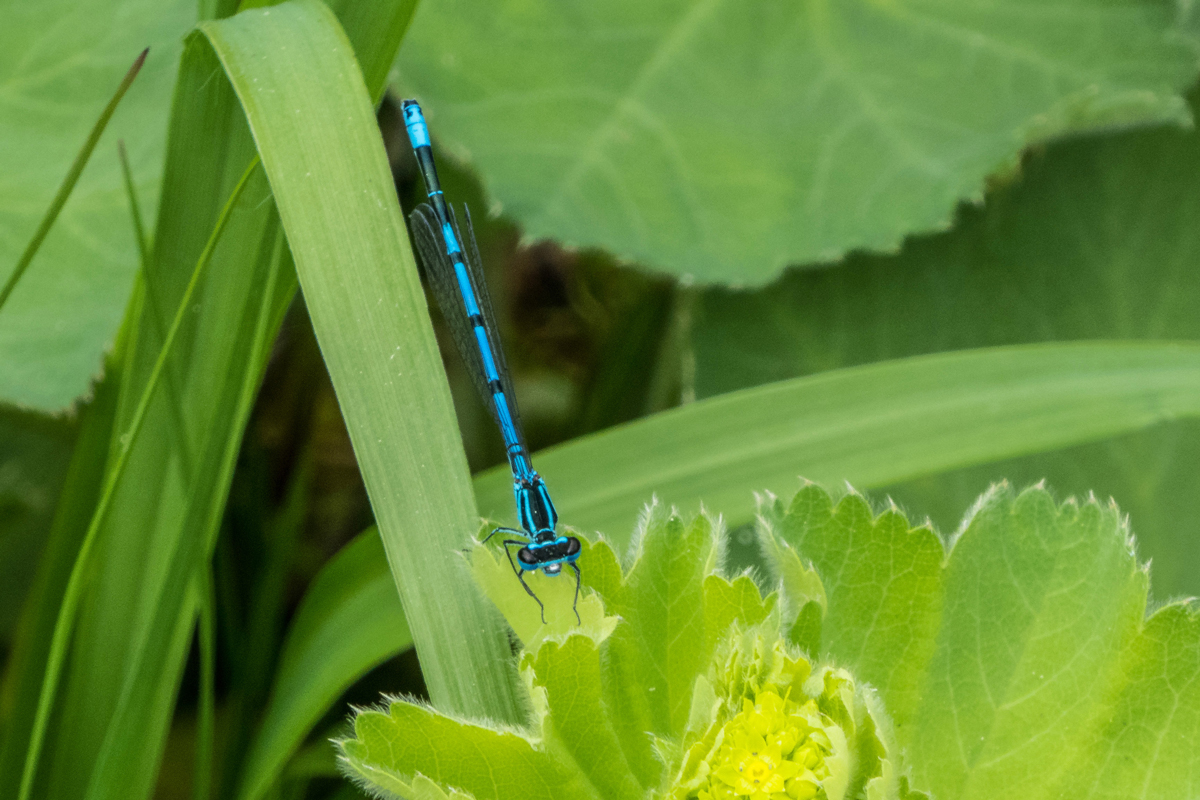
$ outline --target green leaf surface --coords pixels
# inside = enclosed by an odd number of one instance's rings
[[[1013,183],[990,192],[984,209],[964,208],[953,232],[911,241],[894,257],[852,257],[838,268],[791,274],[762,292],[705,291],[699,298],[694,332],[697,394],[704,397],[829,369],[946,350],[1079,339],[1200,340],[1200,242],[1195,223],[1200,211],[1200,133],[1165,128],[1067,141],[1032,154]],[[928,514],[944,529],[954,528],[961,510],[993,481],[1003,478],[1030,483],[1046,478],[1060,490],[1114,496],[1134,518],[1144,555],[1153,558],[1156,595],[1200,594],[1200,486],[1194,465],[1200,456],[1200,426],[1189,420],[1083,447],[943,474],[920,482],[881,486],[906,507]]]
[[[753,492],[768,489],[782,495],[793,491],[798,477],[874,487],[973,464],[1090,441],[1145,428],[1162,421],[1196,415],[1200,408],[1200,346],[1187,344],[1081,343],[990,349],[941,354],[839,370],[714,397],[537,453],[533,462],[547,482],[563,521],[584,530],[599,530],[619,541],[652,493],[685,509],[696,510],[701,502],[722,510],[731,525],[753,517]],[[512,515],[511,482],[506,469],[495,469],[476,478],[476,494],[481,512],[499,518]]]
[[[897,737],[910,754],[915,786],[941,799],[1082,797],[1168,798],[1189,796],[1200,759],[1190,741],[1200,712],[1200,626],[1194,609],[1172,605],[1145,619],[1149,576],[1137,563],[1128,526],[1115,505],[1089,500],[1058,503],[1040,486],[1018,493],[1000,484],[976,503],[944,558],[940,543],[927,528],[912,528],[895,509],[874,517],[862,497],[850,494],[834,506],[826,493],[812,485],[800,492],[784,513],[781,503],[772,509],[778,535],[814,566],[823,579],[829,602],[822,653],[872,683],[897,721]]]
[[[690,525],[661,505],[650,508],[633,545],[632,563],[619,592],[606,595],[606,609],[630,623],[615,629],[610,647],[615,654],[614,665],[621,671],[608,682],[619,694],[609,700],[626,708],[644,708],[645,721],[641,729],[665,738],[680,735],[686,726],[691,699],[692,681],[707,659],[706,645],[704,580],[715,565],[718,532],[706,516],[698,516]]]
[[[57,222],[0,317],[0,401],[48,410],[64,409],[88,391],[90,381],[101,370],[101,355],[112,343],[137,272],[138,260],[115,144],[119,138],[127,143],[140,196],[152,208],[162,172],[166,121],[179,55],[179,40],[195,20],[195,3],[188,0],[84,0],[52,0],[30,4],[8,4],[0,28],[0,201],[0,280],[8,278],[102,107],[140,50],[151,48],[143,70],[117,112]]]
[[[377,530],[368,529],[347,545],[317,574],[300,604],[283,646],[268,707],[242,771],[242,784],[237,797],[249,800],[263,797],[315,725],[349,686],[372,668],[413,644]]]
[[[812,484],[794,495],[785,517],[779,505],[769,507],[772,526],[779,535],[762,537],[766,543],[787,542],[789,551],[768,553],[769,562],[777,565],[800,553],[819,576],[825,613],[821,624],[823,652],[833,653],[839,662],[853,663],[856,674],[880,690],[886,698],[888,711],[899,730],[905,731],[921,698],[922,676],[931,656],[941,611],[943,589],[940,574],[945,551],[937,535],[927,527],[910,528],[904,516],[894,508],[874,517],[868,504],[859,495],[848,495],[834,507],[826,493]],[[797,605],[810,601],[812,588],[784,578],[784,592]]]
[[[607,712],[600,651],[594,638],[583,635],[572,635],[562,643],[548,642],[537,650],[530,668],[532,685],[543,692],[550,710],[543,726],[543,745],[553,756],[570,761],[595,787],[599,796],[613,800],[635,800],[645,793],[626,760],[622,744]]]
[[[355,739],[344,742],[344,759],[352,762],[361,777],[369,778],[374,785],[406,800],[411,795],[408,789],[417,773],[442,784],[458,788],[481,800],[504,797],[520,797],[532,800],[550,800],[567,797],[595,800],[602,797],[577,774],[573,776],[561,768],[553,758],[535,748],[532,742],[517,732],[468,723],[439,715],[425,707],[395,701],[388,711],[369,711],[358,714],[355,719]],[[412,770],[406,775],[397,775],[391,765],[403,765]],[[458,757],[448,759],[440,756],[453,751]]]
[[[1189,118],[1179,94],[1196,75],[1196,43],[1187,26],[1192,9],[1155,0],[965,3],[948,0],[778,4],[705,0],[603,3],[510,0],[481,5],[460,0],[422,4],[400,59],[397,87],[426,101],[435,138],[476,165],[492,198],[534,238],[549,237],[704,281],[761,283],[787,265],[840,256],[855,248],[893,248],[908,232],[946,226],[959,199],[979,197],[986,175],[1013,164],[1023,145],[1060,134],[1101,126]]]
[[[123,78],[109,102],[101,112],[63,179],[55,195],[28,244],[0,290],[0,308],[1,310],[43,243],[45,238],[57,219],[118,106],[142,67],[148,52],[148,48],[141,52]],[[132,179],[123,145],[119,143],[124,181],[128,194],[132,197]],[[136,210],[131,208],[134,212],[136,240],[141,240],[141,231]]]
[[[567,576],[549,576],[537,571],[524,574],[525,583],[543,604],[544,610],[528,594],[514,576],[514,564],[498,552],[505,546],[493,539],[499,547],[492,548],[476,547],[471,553],[470,560],[473,579],[501,612],[519,639],[530,649],[544,639],[564,636],[581,630],[598,639],[608,637],[617,618],[605,615],[605,609],[597,596],[581,591],[579,602],[575,603],[575,581],[568,570]],[[608,546],[603,543],[593,544],[581,538],[583,558],[611,566],[610,570],[602,570],[597,574],[590,574],[588,584],[594,586],[603,585],[604,575],[615,573],[616,582],[620,582],[620,570]]]
[[[278,207],[304,295],[372,503],[432,698],[441,707],[504,719],[516,719],[515,676],[501,667],[508,651],[505,634],[470,583],[469,573],[455,554],[475,528],[477,516],[446,380],[368,92],[348,41],[328,8],[315,0],[303,0],[246,12],[202,27],[227,72],[249,120]]]
[[[1079,762],[1091,770],[1091,783],[1083,797],[1107,800],[1129,797],[1179,797],[1178,785],[1196,786],[1197,761],[1194,734],[1200,724],[1200,616],[1182,605],[1167,606],[1149,619],[1120,662],[1121,692],[1111,703],[1113,714],[1079,753]]]

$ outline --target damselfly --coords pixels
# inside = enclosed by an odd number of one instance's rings
[[[484,541],[499,533],[517,537],[502,541],[511,566],[527,593],[538,603],[545,623],[545,607],[526,582],[523,573],[540,570],[547,576],[559,576],[565,563],[575,572],[575,612],[578,619],[577,605],[581,578],[577,560],[582,549],[578,538],[556,534],[557,513],[542,478],[533,469],[517,411],[511,379],[500,344],[497,327],[485,283],[469,211],[465,209],[465,238],[461,233],[454,211],[446,202],[437,177],[428,130],[417,101],[405,100],[402,107],[406,127],[426,186],[429,202],[421,204],[411,215],[412,230],[437,300],[462,356],[483,399],[501,429],[511,470],[519,524],[523,530],[501,527],[492,531]],[[513,561],[513,546],[519,547]]]

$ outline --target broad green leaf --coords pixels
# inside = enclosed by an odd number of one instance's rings
[[[533,238],[552,237],[573,246],[603,248],[620,258],[704,281],[762,283],[790,264],[839,257],[850,249],[892,249],[909,232],[946,226],[959,199],[979,197],[986,175],[1013,165],[1022,147],[1033,141],[1099,126],[1189,119],[1180,93],[1196,75],[1196,41],[1188,26],[1193,9],[1155,0],[1067,0],[1050,5],[1024,0],[977,3],[931,0],[774,3],[677,0],[656,3],[513,0],[483,4],[449,0],[421,5],[399,63],[398,87],[425,100],[434,134],[448,149],[474,162],[495,202]]]
[[[534,464],[547,481],[563,522],[584,530],[600,530],[619,543],[652,493],[685,509],[697,509],[701,500],[724,513],[730,525],[748,521],[753,515],[753,492],[768,489],[783,496],[792,493],[799,476],[819,481],[849,481],[865,487],[881,486],[958,467],[1100,439],[1200,413],[1200,346],[1187,344],[1081,343],[1004,348],[943,354],[838,370],[707,399],[534,454]],[[476,494],[481,512],[499,518],[512,516],[511,484],[504,469],[495,469],[476,478]]]
[[[432,698],[442,707],[510,720],[516,718],[515,676],[502,667],[508,647],[505,634],[470,583],[469,573],[454,552],[466,545],[477,518],[446,379],[368,92],[349,44],[328,8],[315,0],[297,0],[200,26],[219,56],[245,110],[268,175],[307,304],[373,506]]]
[[[530,800],[552,800],[563,797],[597,800],[603,796],[585,783],[581,775],[572,776],[524,736],[515,731],[499,730],[444,717],[423,706],[394,702],[388,711],[365,711],[355,717],[355,738],[342,743],[345,760],[352,763],[360,778],[368,778],[375,787],[386,789],[398,798],[412,797],[409,787],[418,774],[442,784],[455,787],[480,800],[503,797],[521,797]],[[397,774],[392,765],[404,765],[412,770],[406,774]],[[444,753],[456,753],[454,758],[443,758]]]
[[[1194,787],[1197,764],[1195,733],[1200,722],[1200,645],[1200,616],[1184,605],[1169,605],[1146,622],[1137,639],[1123,656],[1120,666],[1122,690],[1111,703],[1114,711],[1079,753],[1079,763],[1091,771],[1091,783],[1081,797],[1109,800],[1131,797],[1179,797],[1176,788],[1182,783]]]
[[[631,547],[631,562],[619,592],[605,596],[607,609],[629,623],[614,630],[610,647],[616,655],[609,667],[617,669],[607,683],[617,694],[608,701],[625,706],[627,710],[641,707],[646,715],[641,729],[665,738],[680,735],[686,726],[690,704],[693,678],[707,659],[704,602],[704,578],[714,570],[719,532],[703,514],[688,524],[661,505],[650,508]]]
[[[0,289],[0,310],[3,307],[38,251],[71,194],[90,157],[118,106],[142,67],[148,52],[148,48],[141,52],[123,78],[109,102],[101,112],[63,179],[54,197],[27,245]],[[133,183],[123,145],[118,145],[121,153],[124,182],[128,191]],[[135,208],[134,210],[136,241],[141,237],[140,223]]]
[[[281,654],[268,708],[243,770],[242,784],[237,797],[247,800],[262,797],[281,774],[282,770],[316,723],[352,683],[382,661],[411,646],[411,639],[377,531],[370,528],[341,550],[313,580],[296,613]]]
[[[942,604],[941,571],[944,551],[942,543],[930,528],[911,528],[903,515],[893,508],[876,517],[862,496],[850,493],[834,506],[824,490],[810,484],[795,495],[783,514],[783,504],[776,501],[763,509],[772,530],[763,537],[764,544],[780,543],[786,550],[766,553],[773,566],[796,556],[811,564],[820,579],[826,607],[822,623],[821,652],[832,654],[839,663],[853,663],[856,674],[882,692],[890,715],[903,738],[920,699],[924,673],[931,657]],[[795,586],[784,581],[784,593],[796,603],[807,602],[811,593],[805,586]]]
[[[475,547],[470,558],[473,579],[508,622],[518,639],[531,648],[544,639],[564,636],[582,631],[599,640],[610,634],[618,619],[606,615],[599,597],[582,589],[577,604],[575,600],[576,585],[570,569],[564,575],[549,576],[537,571],[524,574],[524,581],[543,606],[530,597],[516,578],[514,564],[499,552],[506,546],[494,539],[498,548]],[[589,571],[587,584],[603,591],[605,576],[615,573],[616,583],[620,581],[620,571],[610,547],[603,542],[592,544],[585,538],[580,541],[583,547],[581,558],[611,567],[596,574]]]
[[[953,232],[911,241],[894,257],[852,257],[838,268],[791,274],[764,292],[706,291],[697,306],[695,334],[697,395],[709,396],[818,371],[946,350],[1059,340],[1102,339],[1200,340],[1200,245],[1194,222],[1200,212],[1200,133],[1164,128],[1067,141],[1032,154],[1013,183],[991,192],[983,209],[964,208]],[[1046,477],[1059,490],[1113,496],[1133,515],[1144,556],[1153,558],[1156,595],[1200,594],[1200,488],[1193,465],[1200,456],[1200,427],[1189,421],[1066,451],[990,464],[896,487],[899,476],[883,485],[904,506],[930,514],[943,529],[953,529],[962,508],[996,479],[1032,483]]]
[[[87,393],[91,379],[101,371],[101,355],[112,343],[137,271],[138,258],[114,143],[122,138],[129,148],[140,197],[152,208],[162,172],[165,126],[179,55],[179,40],[195,20],[195,3],[190,0],[83,0],[50,0],[46,2],[5,4],[0,25],[0,207],[0,282],[10,275],[104,103],[139,52],[150,46],[146,64],[118,111],[55,226],[0,316],[0,400],[47,410],[62,410]]]
[[[643,795],[643,790],[630,768],[620,741],[607,712],[600,651],[594,638],[574,634],[562,642],[548,642],[539,648],[530,667],[534,691],[543,691],[550,710],[543,726],[543,745],[555,756],[572,761],[597,789],[600,796],[614,800],[635,800]]]
[[[755,582],[747,574],[730,581],[715,575],[710,575],[704,579],[703,591],[704,595],[705,641],[706,652],[712,652],[718,642],[735,622],[747,626],[752,626],[763,622],[774,608],[775,595],[769,595],[764,601]]]
[[[1000,484],[976,503],[943,559],[941,545],[927,528],[912,528],[895,509],[874,518],[862,498],[850,494],[835,506],[822,490],[808,486],[786,509],[775,507],[776,533],[821,573],[829,600],[822,654],[875,684],[898,724],[899,741],[910,753],[914,786],[942,800],[1001,798],[1114,797],[1161,798],[1189,796],[1200,761],[1192,740],[1200,713],[1200,630],[1195,609],[1171,605],[1146,618],[1148,574],[1137,562],[1127,524],[1115,505],[1094,500],[1057,502],[1040,486],[1017,493]]]

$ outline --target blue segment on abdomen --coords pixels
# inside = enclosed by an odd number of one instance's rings
[[[499,377],[492,355],[490,344],[487,338],[486,332],[481,324],[474,327],[475,336],[480,349],[484,365],[487,382],[498,381]]]
[[[449,255],[451,255],[462,252],[452,227],[449,223],[444,223],[442,231]]]
[[[474,291],[470,282],[465,264],[458,260],[454,265],[455,272],[460,291],[465,303],[468,318],[479,316],[480,312],[474,296]]]

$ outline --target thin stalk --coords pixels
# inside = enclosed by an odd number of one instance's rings
[[[216,607],[215,590],[212,577],[211,564],[206,560],[199,569],[198,580],[201,599],[198,618],[198,631],[200,666],[200,685],[199,689],[197,735],[193,784],[193,795],[196,800],[209,800],[211,793],[214,740],[215,693],[215,625]]]
[[[116,486],[123,472],[178,332],[181,327],[205,267],[209,262],[235,204],[259,163],[257,155],[239,181],[225,205],[199,259],[179,304],[176,314],[135,410],[128,430],[121,438],[121,450],[107,478],[96,510],[93,515],[71,573],[56,623],[32,732],[24,766],[18,800],[29,800],[54,700],[56,694],[84,585],[84,577],[91,552],[114,496]]]
[[[137,57],[113,96],[93,127],[83,147],[76,157],[34,235],[19,259],[16,266],[0,292],[0,309],[2,309],[8,298],[40,248],[42,243],[73,190],[93,151],[118,105],[140,70],[148,53],[148,47]]]
[[[153,334],[160,342],[163,338],[162,317],[158,304],[158,297],[149,268],[150,260],[149,244],[145,232],[128,159],[123,140],[118,142],[118,152],[130,208],[136,242],[138,246],[140,260],[139,269],[147,312],[151,321]],[[176,371],[168,366],[165,381],[169,410],[174,424],[175,444],[181,455],[178,461],[182,474],[184,485],[191,485],[191,467],[192,461],[184,419]]]

